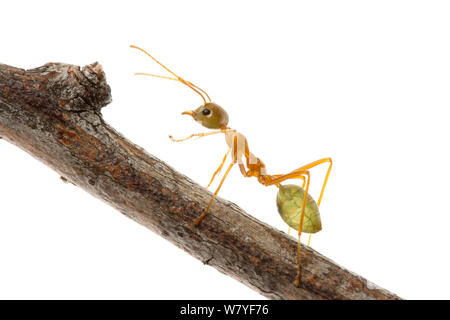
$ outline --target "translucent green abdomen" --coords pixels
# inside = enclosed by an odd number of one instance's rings
[[[285,185],[280,187],[276,198],[278,211],[283,220],[291,227],[298,231],[300,221],[300,217],[305,191],[300,186],[294,185]],[[312,197],[308,193],[307,198],[304,219],[302,228],[302,232],[309,233],[315,233],[321,230],[322,228],[319,210],[317,204]]]

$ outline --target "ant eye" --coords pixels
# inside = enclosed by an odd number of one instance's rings
[[[203,115],[208,116],[211,112],[211,110],[206,108],[204,109],[203,109],[202,113]]]

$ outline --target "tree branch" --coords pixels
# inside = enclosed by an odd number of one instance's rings
[[[193,220],[201,214],[211,197],[211,193],[126,139],[103,121],[100,110],[111,101],[110,90],[101,67],[97,62],[81,69],[76,66],[58,63],[51,63],[27,71],[0,64],[0,135],[57,171],[64,178],[109,204],[130,218],[154,231],[203,262],[236,279],[270,299],[399,299],[395,295],[346,270],[310,248],[303,246],[301,251],[302,271],[301,288],[296,288],[292,283],[296,275],[296,241],[291,237],[257,220],[232,203],[221,199],[215,201],[207,217],[198,227],[193,227]]]

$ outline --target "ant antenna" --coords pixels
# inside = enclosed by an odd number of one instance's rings
[[[134,48],[140,50],[152,59],[175,77],[175,78],[157,75],[152,74],[148,73],[135,73],[135,75],[143,75],[156,77],[166,79],[172,80],[179,81],[187,86],[197,93],[201,96],[205,104],[207,103],[205,98],[201,92],[203,92],[206,96],[208,99],[210,103],[212,101],[211,100],[208,94],[203,90],[197,86],[188,81],[185,80],[177,75],[168,68],[165,66],[146,51],[143,49],[139,47],[134,45],[130,45],[131,48]]]
[[[211,99],[207,93],[203,90],[197,86],[192,83],[181,78],[176,78],[158,75],[147,73],[135,73],[135,75],[143,75],[156,77],[166,79],[177,81],[179,81],[183,83],[186,82],[185,84],[189,86],[190,88],[190,86],[194,87],[204,93],[207,97],[210,103],[211,101]],[[192,88],[191,88],[191,89],[195,90]],[[206,101],[205,102],[206,104]]]

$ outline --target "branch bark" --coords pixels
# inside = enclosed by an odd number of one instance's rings
[[[399,299],[397,296],[346,270],[310,248],[303,246],[301,251],[302,271],[301,288],[296,288],[292,283],[296,275],[296,241],[291,237],[257,220],[232,203],[219,198],[213,205],[204,221],[197,227],[193,227],[193,220],[202,212],[211,197],[211,193],[123,137],[105,122],[101,115],[101,109],[111,101],[110,89],[100,64],[96,63],[80,68],[72,65],[57,63],[51,63],[28,71],[0,64],[0,135],[57,171],[61,176],[112,206],[130,218],[154,231],[203,262],[236,279],[270,299]]]

